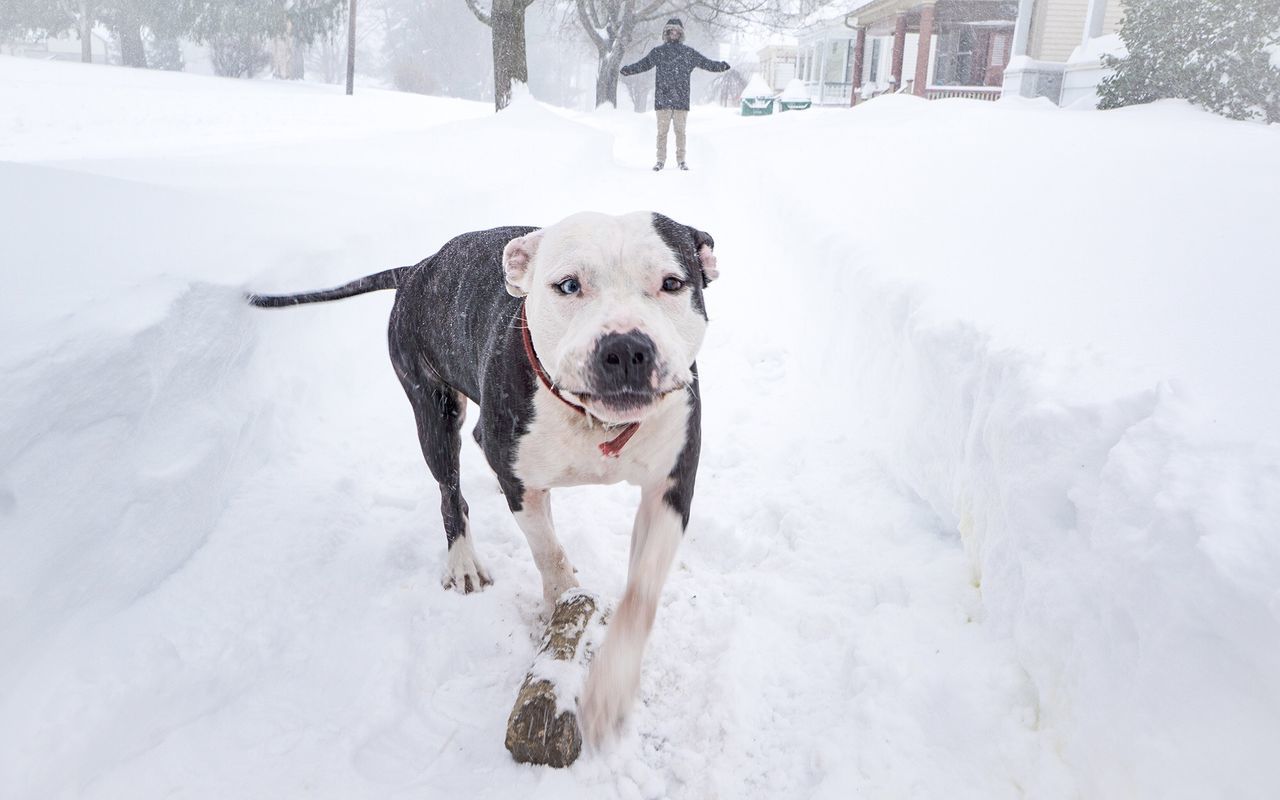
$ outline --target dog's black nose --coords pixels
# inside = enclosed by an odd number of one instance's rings
[[[617,392],[645,392],[652,391],[651,381],[656,361],[655,345],[649,336],[638,331],[632,331],[627,333],[610,333],[602,337],[597,344],[595,366],[598,393],[607,394]]]

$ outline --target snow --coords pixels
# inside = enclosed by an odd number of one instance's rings
[[[787,85],[781,95],[782,100],[806,100],[810,99],[810,95],[803,80],[797,79],[792,79]]]
[[[856,108],[744,120],[731,109],[698,108],[690,115],[690,173],[652,173],[652,115],[552,110],[525,96],[496,117],[480,104],[366,91],[350,99],[331,89],[0,58],[0,193],[5,291],[0,300],[0,797],[295,797],[760,798],[783,797],[1276,797],[1280,784],[1280,427],[1273,415],[1280,359],[1273,222],[1280,128],[1221,120],[1177,102],[1089,115],[1035,104],[881,97]],[[549,222],[585,207],[615,213],[648,206],[714,233],[722,278],[707,291],[712,323],[703,353],[704,452],[693,516],[646,655],[639,702],[619,741],[560,772],[513,764],[502,745],[507,714],[541,640],[541,583],[480,452],[465,438],[462,471],[479,555],[497,582],[478,596],[444,592],[438,497],[421,460],[408,407],[385,358],[386,294],[274,312],[244,307],[240,292],[319,288],[422,257],[463,229]],[[593,486],[556,493],[560,536],[587,590],[615,599],[624,584],[635,490]]]
[[[755,74],[750,79],[743,91],[741,96],[744,98],[770,98],[776,94],[760,74]]]
[[[478,118],[492,111],[487,104],[448,98],[430,98],[366,88],[349,99],[333,86],[298,82],[228,81],[212,77],[157,71],[82,70],[80,64],[13,58],[6,60],[4,84],[0,84],[0,160],[47,161],[112,156],[157,156],[193,152],[193,131],[201,152],[218,152],[243,147],[359,137],[378,132],[413,131],[450,121]],[[68,107],[56,114],[49,113],[53,94]]]
[[[1068,65],[1086,65],[1094,67],[1100,66],[1103,58],[1107,56],[1113,56],[1117,58],[1125,58],[1128,54],[1127,48],[1118,33],[1114,33],[1091,38],[1073,50],[1067,61]]]
[[[1060,70],[1063,66],[1061,62],[1043,61],[1034,59],[1025,55],[1015,55],[1010,58],[1006,67],[1006,72],[1011,71],[1020,71],[1054,69]]]

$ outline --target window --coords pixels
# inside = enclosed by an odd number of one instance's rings
[[[1005,52],[1007,45],[1007,36],[1003,33],[993,33],[992,38],[990,66],[997,67],[1004,66],[1005,60]]]
[[[868,75],[868,81],[873,83],[878,82],[878,72],[882,46],[882,40],[876,37],[872,42],[870,61],[870,69]]]
[[[827,83],[840,83],[845,68],[842,59],[845,41],[837,39],[829,42],[825,59],[823,80]]]
[[[971,84],[975,57],[976,36],[972,27],[967,25],[958,25],[939,32],[937,44],[933,84],[941,86],[967,85]]]

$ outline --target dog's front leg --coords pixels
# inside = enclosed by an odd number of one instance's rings
[[[536,565],[542,577],[544,596],[550,611],[564,592],[579,585],[574,575],[575,571],[556,536],[550,507],[550,492],[546,490],[525,490],[522,495],[521,510],[514,512],[517,523],[526,536]]]
[[[594,745],[598,745],[617,730],[633,701],[638,687],[641,662],[645,645],[653,624],[661,592],[684,531],[683,517],[666,499],[668,482],[643,489],[640,507],[634,524],[628,582],[622,598],[608,625],[606,640],[594,659],[579,709],[579,717],[585,736]]]

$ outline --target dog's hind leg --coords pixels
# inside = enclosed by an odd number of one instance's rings
[[[440,489],[442,515],[448,550],[447,566],[442,577],[442,586],[466,593],[480,590],[493,581],[476,558],[469,526],[468,508],[460,489],[460,430],[465,417],[466,397],[434,376],[423,375],[421,369],[408,373],[397,370],[414,411],[422,451],[428,466]]]

